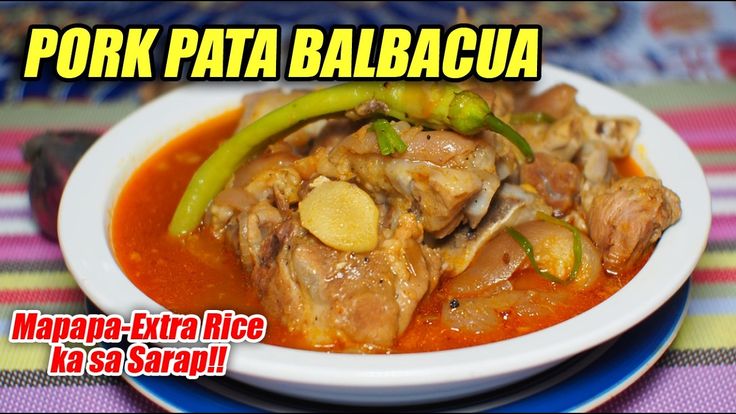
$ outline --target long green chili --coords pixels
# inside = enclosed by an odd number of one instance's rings
[[[537,219],[543,220],[553,224],[559,225],[569,230],[573,233],[573,252],[574,260],[573,267],[568,278],[564,280],[547,271],[540,269],[536,261],[532,245],[526,237],[516,230],[511,227],[506,228],[507,233],[518,243],[530,261],[532,268],[544,278],[553,282],[564,284],[570,283],[575,280],[582,265],[582,240],[580,232],[577,228],[564,221],[560,220],[542,212],[537,212]]]
[[[477,94],[470,91],[463,91],[456,94],[449,108],[448,117],[451,123],[451,127],[458,132],[469,135],[475,134],[486,128],[500,134],[506,138],[520,150],[524,156],[527,162],[534,162],[534,154],[532,149],[528,142],[517,132],[510,126],[495,116],[490,110],[490,108],[485,100]]]
[[[490,113],[485,117],[485,122],[489,129],[500,134],[506,138],[519,149],[525,157],[526,162],[530,163],[534,161],[533,151],[529,143],[517,132],[510,126],[491,113]]]
[[[528,161],[533,160],[533,153],[528,143],[515,130],[492,114],[485,100],[473,92],[463,91],[456,85],[447,83],[367,82],[353,82],[311,92],[263,116],[239,131],[217,149],[195,172],[177,207],[169,227],[169,234],[183,235],[197,227],[210,202],[225,185],[243,159],[255,149],[263,145],[272,136],[314,118],[353,109],[366,102],[376,100],[385,104],[384,114],[389,116],[436,129],[450,128],[460,133],[475,132],[488,128],[504,136],[517,146]]]

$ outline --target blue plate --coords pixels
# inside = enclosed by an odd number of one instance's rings
[[[416,412],[461,410],[491,412],[565,412],[590,410],[615,396],[646,372],[662,355],[673,340],[685,316],[691,287],[689,281],[661,308],[645,320],[614,340],[578,355],[555,367],[524,381],[493,391],[452,401],[407,407],[391,407],[391,411]],[[235,412],[296,411],[376,411],[366,407],[338,406],[293,398],[269,392],[225,378],[203,378],[193,382],[179,377],[126,377],[126,380],[137,390],[162,407],[171,411],[192,412]]]

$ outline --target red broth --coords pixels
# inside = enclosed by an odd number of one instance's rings
[[[242,268],[236,255],[206,231],[198,231],[184,240],[170,236],[166,228],[178,202],[195,170],[237,127],[243,109],[235,109],[204,122],[182,134],[150,157],[135,171],[122,190],[114,209],[111,227],[111,236],[114,253],[123,271],[136,286],[152,299],[174,312],[202,314],[207,309],[231,310],[247,314],[263,312],[254,291],[249,288],[248,275]],[[420,302],[412,322],[390,352],[423,352],[477,345],[507,339],[545,328],[570,318],[589,309],[612,295],[630,280],[637,271],[628,275],[601,277],[597,286],[584,293],[575,293],[565,305],[546,316],[522,317],[513,314],[505,315],[501,328],[486,334],[459,333],[440,324],[440,314],[443,298],[439,290]],[[264,343],[306,349],[311,348],[300,335],[290,332],[271,317]],[[516,289],[558,290],[568,288],[548,282],[530,270],[513,275],[511,281]],[[615,163],[623,176],[644,175],[633,159],[629,158]],[[340,351],[339,343],[327,350]]]

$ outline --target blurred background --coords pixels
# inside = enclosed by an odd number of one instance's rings
[[[161,410],[117,377],[47,377],[48,346],[43,344],[9,344],[6,337],[13,309],[38,309],[46,313],[85,314],[84,296],[66,269],[55,236],[56,211],[63,186],[75,162],[96,137],[150,99],[182,83],[100,81],[61,82],[54,78],[48,69],[39,81],[20,82],[19,69],[28,24],[43,23],[63,27],[71,23],[100,24],[280,24],[286,41],[294,24],[304,23],[328,26],[335,24],[454,24],[461,6],[460,19],[477,24],[508,23],[533,23],[543,25],[544,60],[600,80],[651,108],[679,133],[704,167],[713,199],[714,219],[707,250],[692,277],[693,287],[689,313],[674,344],[645,376],[600,409],[604,412],[736,411],[736,171],[736,2],[399,2],[373,1],[351,2],[28,2],[4,1],[0,3],[0,411],[156,411]],[[161,62],[161,38],[156,62]]]

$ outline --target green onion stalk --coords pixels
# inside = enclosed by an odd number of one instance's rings
[[[226,184],[243,159],[266,142],[270,137],[314,118],[351,110],[366,102],[376,100],[385,104],[384,115],[434,129],[451,129],[463,134],[472,135],[486,129],[501,134],[517,146],[528,162],[533,161],[534,155],[527,141],[511,127],[495,116],[484,99],[475,93],[461,90],[457,85],[445,83],[371,82],[351,82],[312,92],[268,113],[239,131],[217,149],[195,172],[178,205],[169,226],[169,234],[180,236],[189,233],[198,226],[210,202]]]
[[[382,155],[387,156],[396,152],[401,153],[405,152],[408,148],[407,144],[402,140],[399,134],[386,119],[381,118],[374,121],[371,126],[372,130],[375,132],[379,149]]]
[[[520,246],[529,260],[532,267],[540,276],[552,282],[562,284],[566,284],[574,282],[582,265],[582,240],[580,232],[577,228],[564,221],[560,220],[542,212],[537,212],[537,218],[564,227],[573,233],[573,267],[567,279],[563,279],[547,271],[540,268],[536,260],[533,247],[530,241],[518,231],[512,227],[507,227],[506,231]]]

